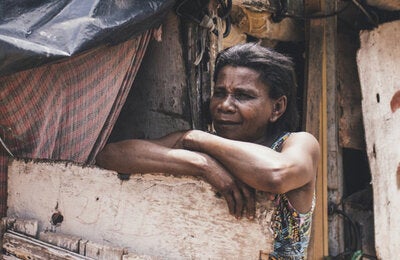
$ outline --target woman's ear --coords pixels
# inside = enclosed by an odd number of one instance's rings
[[[270,122],[276,122],[283,114],[286,110],[287,104],[287,97],[284,95],[275,100],[273,103],[272,114],[271,112]]]

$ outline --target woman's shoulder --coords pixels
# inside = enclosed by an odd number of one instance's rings
[[[320,158],[320,145],[317,139],[311,134],[307,132],[293,132],[287,139],[284,143],[282,147],[282,152],[288,151],[292,154],[299,156],[304,159],[308,156],[311,156],[313,164],[315,165],[319,162]]]
[[[290,132],[290,136],[293,137],[299,138],[312,139],[316,141],[317,141],[316,137],[312,134],[308,132],[304,131],[300,131],[296,132]]]
[[[289,145],[304,146],[315,149],[319,149],[319,143],[315,136],[310,133],[303,131],[299,132],[291,132],[287,139],[284,146]]]

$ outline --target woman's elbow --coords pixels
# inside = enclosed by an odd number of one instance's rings
[[[285,180],[285,171],[281,168],[277,168],[273,170],[269,169],[267,173],[264,176],[263,180],[257,181],[258,186],[260,187],[255,187],[256,189],[276,194],[281,194],[287,192],[287,184]]]
[[[113,144],[107,144],[97,155],[95,160],[97,165],[101,167],[106,169],[110,169],[111,165],[110,164],[113,160],[113,156],[116,154],[112,151],[115,150],[113,146],[115,145]]]
[[[268,181],[268,184],[265,190],[266,191],[276,194],[281,194],[286,192],[287,191],[285,185],[284,179],[279,173],[275,173]]]

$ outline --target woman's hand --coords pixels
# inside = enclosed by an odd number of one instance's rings
[[[210,133],[198,130],[189,130],[181,137],[178,143],[182,148],[200,152],[204,152],[201,146],[201,140],[207,138]],[[254,217],[255,211],[255,202],[254,189],[249,186],[238,180],[236,182],[239,188],[242,192],[242,194],[247,194],[243,196],[245,199],[249,198],[250,200],[246,202],[246,210],[249,218],[249,214]],[[271,200],[275,199],[276,194],[271,193],[266,191],[267,199]]]
[[[212,134],[199,130],[188,130],[182,137],[179,141],[179,145],[185,149],[187,149],[195,151],[202,151],[200,145],[202,139],[207,138],[208,135],[212,135]]]
[[[214,159],[206,155],[207,159],[207,164],[204,168],[203,174],[202,175],[207,182],[211,185],[224,197],[227,202],[230,214],[234,215],[238,219],[240,219],[246,210],[246,215],[249,219],[253,219],[255,214],[255,193],[253,189],[243,183],[239,181],[234,179],[224,167]]]

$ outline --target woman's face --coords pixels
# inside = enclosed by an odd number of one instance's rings
[[[258,142],[263,140],[268,124],[270,120],[274,103],[272,99],[269,98],[267,86],[261,82],[258,72],[249,68],[241,67],[225,66],[220,71],[217,77],[213,95],[210,104],[210,110],[213,121],[214,128],[218,135],[226,138],[243,141]]]

